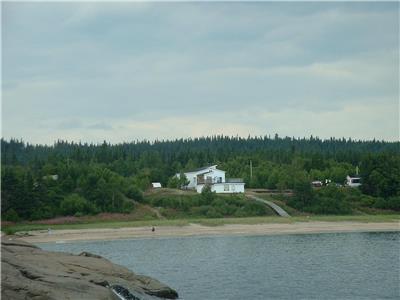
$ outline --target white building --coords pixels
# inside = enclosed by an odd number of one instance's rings
[[[346,178],[346,182],[345,184],[350,187],[357,187],[361,186],[361,178],[359,177],[353,177],[347,176]]]
[[[242,179],[236,178],[225,178],[225,171],[217,169],[217,165],[212,165],[184,173],[190,183],[184,188],[192,189],[196,189],[197,192],[200,193],[205,185],[209,185],[211,187],[211,191],[218,193],[244,193],[244,183]],[[179,178],[181,174],[175,174]]]
[[[57,181],[59,179],[59,175],[57,174],[53,175],[48,175],[41,177],[45,180],[52,180]]]
[[[323,185],[322,181],[312,181],[311,184],[313,187],[322,187]]]
[[[162,187],[161,183],[157,182],[152,182],[152,188],[161,188]]]

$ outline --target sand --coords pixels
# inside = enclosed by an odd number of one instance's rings
[[[376,223],[354,222],[319,222],[313,221],[309,222],[286,223],[282,224],[278,223],[254,224],[250,225],[240,224],[233,224],[209,227],[196,224],[192,224],[185,226],[166,226],[156,227],[153,233],[150,227],[132,227],[108,229],[103,228],[97,229],[51,230],[50,234],[47,230],[33,231],[29,231],[27,236],[16,237],[30,243],[46,243],[50,242],[61,243],[80,241],[107,240],[149,238],[160,238],[177,237],[200,236],[233,235],[267,235],[290,234],[328,233],[351,232],[373,232],[400,231],[400,222],[382,222]]]

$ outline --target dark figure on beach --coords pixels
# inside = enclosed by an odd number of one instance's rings
[[[152,232],[155,232],[155,227],[153,225],[152,229]]]

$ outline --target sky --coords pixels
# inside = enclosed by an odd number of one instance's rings
[[[99,143],[104,140],[115,143],[146,139],[155,140],[217,135],[242,136],[275,135],[301,137],[317,136],[321,138],[340,137],[359,139],[399,140],[399,2],[381,3],[375,2],[353,3],[331,2],[327,3],[243,2],[164,3],[138,2],[104,3],[76,2],[55,3],[47,2],[18,3],[2,2],[2,136],[7,139],[16,138],[32,143],[51,144],[58,139]]]

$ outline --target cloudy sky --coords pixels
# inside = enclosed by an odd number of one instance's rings
[[[399,3],[168,3],[6,3],[2,2],[2,134],[4,138],[16,137],[35,143],[51,143],[58,138],[77,141],[98,142],[106,140],[114,143],[139,139],[157,139],[222,134],[239,136],[274,134],[293,136],[344,137],[393,140],[399,140]]]

